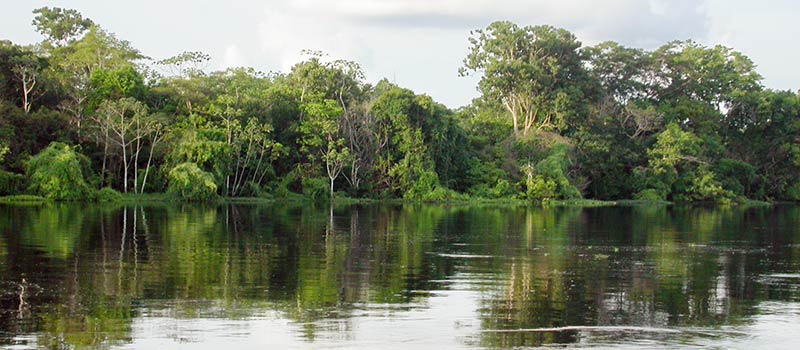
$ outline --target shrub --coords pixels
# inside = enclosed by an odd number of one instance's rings
[[[195,163],[187,162],[178,165],[169,171],[168,180],[168,192],[175,194],[186,200],[195,201],[206,201],[216,198],[217,186],[214,181],[213,175],[200,169]]]
[[[122,200],[122,195],[117,191],[109,187],[105,187],[95,192],[94,197],[95,201],[100,202],[117,202]]]
[[[552,153],[534,166],[530,164],[522,167],[522,171],[526,174],[526,179],[524,184],[526,188],[525,197],[530,200],[540,201],[550,199],[574,199],[581,198],[581,193],[570,181],[566,174],[571,163],[568,154],[566,145],[558,145],[553,148]]]
[[[556,192],[557,184],[553,181],[540,176],[531,176],[525,181],[526,189],[524,196],[525,199],[536,201],[541,201],[559,198],[557,191]]]
[[[420,200],[425,200],[425,197],[435,190],[439,185],[439,180],[437,175],[435,172],[428,170],[423,170],[417,178],[403,195],[403,199],[415,201]]]
[[[26,174],[30,182],[29,189],[32,193],[51,199],[60,200],[79,200],[88,198],[90,191],[82,172],[81,157],[71,146],[61,143],[55,142],[50,144],[47,148],[29,160],[26,166]]]
[[[694,177],[693,177],[688,191],[689,199],[693,201],[702,201],[715,202],[724,204],[728,204],[736,197],[731,191],[724,189],[716,177],[714,172],[702,170]]]
[[[639,192],[634,195],[634,199],[638,200],[651,201],[663,201],[664,197],[655,189],[646,189]]]
[[[470,195],[480,198],[494,199],[508,197],[513,194],[516,190],[512,184],[508,181],[504,179],[499,179],[495,182],[494,186],[490,187],[487,184],[483,183],[473,186],[470,190]]]
[[[464,194],[459,193],[453,190],[444,187],[438,186],[432,191],[424,194],[420,199],[421,201],[428,202],[437,202],[450,201],[467,200],[468,196]]]

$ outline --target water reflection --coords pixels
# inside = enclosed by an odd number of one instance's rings
[[[243,344],[270,344],[286,348],[316,346],[356,348],[395,346],[403,348],[489,348],[571,344],[576,347],[604,344],[614,346],[642,344],[680,348],[712,342],[751,342],[766,319],[765,305],[797,309],[800,296],[800,208],[791,205],[768,208],[672,208],[668,207],[562,208],[407,206],[378,205],[342,207],[235,205],[96,206],[53,204],[41,207],[0,207],[0,345],[27,348],[145,348],[180,343],[206,348],[223,338]],[[776,321],[785,323],[798,315],[791,312]]]

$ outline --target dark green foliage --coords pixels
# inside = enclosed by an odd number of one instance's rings
[[[4,170],[0,170],[0,196],[4,196],[11,195],[24,192],[26,186],[25,182],[25,178],[22,174],[18,174],[10,172]]]
[[[62,143],[53,143],[27,162],[26,173],[29,183],[28,190],[32,193],[51,199],[60,200],[81,200],[89,198],[91,192],[82,172],[81,155],[77,153],[73,147]]]
[[[731,191],[738,196],[751,196],[757,199],[763,195],[758,189],[758,185],[756,182],[758,178],[755,167],[743,161],[732,159],[722,159],[718,162],[716,171],[719,176],[722,187]]]
[[[328,179],[324,177],[315,177],[311,178],[302,178],[302,193],[307,197],[311,199],[316,202],[322,202],[327,201],[330,197],[328,186]]]

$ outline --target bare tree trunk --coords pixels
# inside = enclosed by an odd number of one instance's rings
[[[105,134],[104,147],[102,164],[101,177],[101,184],[105,184],[106,179],[107,163],[109,143],[109,136],[107,127],[104,127],[105,131]]]
[[[30,112],[31,104],[31,99],[30,95],[34,88],[36,84],[36,78],[35,74],[29,74],[27,69],[23,68],[19,74],[22,81],[23,89],[23,109],[26,114]]]
[[[138,116],[136,122],[137,126],[136,139],[136,148],[133,162],[134,170],[134,193],[139,193],[138,176],[138,164],[139,156],[141,148],[141,127],[140,122]]]
[[[124,136],[122,144],[123,143],[122,147],[123,155],[123,163],[124,167],[123,171],[124,177],[124,186],[123,184],[124,192],[127,193],[128,191],[128,176],[129,162],[127,156],[127,148],[124,141]]]
[[[161,134],[159,130],[155,130],[153,138],[151,141],[151,145],[148,157],[148,159],[145,171],[143,178],[141,189],[141,193],[144,193],[152,158],[154,149],[160,140]]]

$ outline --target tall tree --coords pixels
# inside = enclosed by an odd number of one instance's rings
[[[109,154],[109,146],[116,146],[120,153],[119,153],[123,175],[122,180],[123,191],[127,194],[129,185],[129,173],[134,172],[134,192],[138,192],[138,162],[143,145],[142,140],[154,127],[153,123],[148,117],[147,107],[137,100],[130,98],[124,98],[117,100],[105,101],[98,109],[96,121],[101,134],[97,136],[104,145],[103,173],[106,169],[106,160]]]
[[[83,17],[81,13],[73,9],[65,9],[57,7],[44,7],[33,10],[35,16],[32,23],[36,28],[36,30],[46,38],[47,42],[55,46],[64,46],[80,38],[80,36],[95,24],[89,19]]]
[[[326,173],[329,179],[330,189],[330,196],[333,197],[334,191],[334,183],[352,156],[339,132],[339,120],[344,112],[335,100],[326,99],[320,102],[309,103],[304,106],[304,120],[300,123],[300,128],[303,138],[301,142],[304,150],[312,161],[321,160],[324,164]]]
[[[501,102],[511,115],[515,133],[526,135],[533,129],[552,128],[565,128],[564,122],[580,95],[585,73],[583,66],[583,56],[580,50],[581,44],[571,32],[549,26],[532,26],[520,27],[510,22],[501,21],[492,23],[485,29],[473,31],[470,40],[470,50],[460,71],[463,76],[472,72],[483,73],[478,86],[484,95]]]

